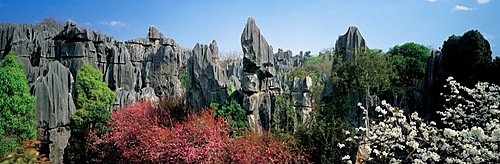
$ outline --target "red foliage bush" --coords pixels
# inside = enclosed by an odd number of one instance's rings
[[[231,163],[308,163],[306,156],[295,146],[290,144],[294,141],[288,141],[284,139],[279,139],[272,135],[271,133],[265,132],[261,135],[249,131],[245,131],[241,137],[236,139],[231,149],[230,153],[230,157]]]
[[[210,109],[201,110],[199,113],[190,113],[183,119],[169,119],[173,115],[171,111],[156,107],[152,104],[148,102],[136,102],[136,103],[113,112],[111,116],[113,120],[111,124],[111,131],[102,138],[88,138],[94,141],[94,147],[105,147],[111,144],[115,150],[108,148],[104,150],[108,157],[112,154],[116,154],[120,158],[112,160],[124,161],[127,163],[290,163],[303,162],[305,158],[300,152],[290,146],[283,140],[278,140],[269,134],[265,134],[261,136],[249,131],[245,132],[243,136],[235,139],[231,138],[229,134],[230,124],[226,119],[219,117],[215,119]]]

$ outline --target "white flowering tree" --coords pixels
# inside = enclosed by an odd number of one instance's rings
[[[499,149],[500,141],[499,107],[500,103],[500,87],[486,83],[478,83],[474,88],[470,89],[462,86],[451,77],[447,79],[448,83],[445,87],[451,90],[451,95],[444,95],[447,103],[445,110],[437,113],[442,116],[442,122],[448,127],[443,129],[438,128],[435,122],[427,122],[422,120],[417,113],[412,113],[409,117],[401,110],[383,101],[381,106],[374,108],[379,118],[371,119],[368,118],[368,110],[363,107],[361,103],[357,104],[364,112],[366,125],[355,130],[361,133],[361,137],[353,137],[360,140],[359,145],[356,163],[464,163],[500,163],[500,157]],[[351,163],[351,156],[346,156],[342,159],[348,163]],[[344,147],[344,145],[339,145],[339,147]]]

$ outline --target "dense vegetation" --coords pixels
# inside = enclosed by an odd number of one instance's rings
[[[35,100],[34,96],[31,96],[29,92],[28,85],[24,71],[24,66],[16,60],[13,52],[10,53],[4,57],[0,64],[0,155],[5,155],[20,146],[23,141],[36,139],[35,118],[34,104]]]
[[[72,132],[71,133],[70,144],[67,149],[66,159],[70,161],[82,161],[89,162],[89,154],[94,153],[86,146],[88,141],[85,140],[89,131],[94,131],[100,135],[106,133],[110,128],[106,125],[111,121],[110,112],[110,108],[115,98],[115,92],[111,91],[103,80],[103,74],[89,64],[84,64],[77,73],[77,77],[76,92],[77,90],[76,102],[77,110],[71,117],[72,122],[71,127]]]

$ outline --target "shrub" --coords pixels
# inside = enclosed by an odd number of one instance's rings
[[[65,159],[68,162],[80,161],[89,163],[92,158],[92,153],[89,153],[91,148],[86,146],[88,144],[85,138],[89,137],[89,131],[94,131],[99,135],[105,134],[109,129],[107,126],[111,120],[110,113],[110,107],[115,98],[116,93],[110,90],[102,79],[103,78],[103,74],[89,64],[84,64],[78,72],[77,77],[76,92],[77,90],[76,102],[77,110],[71,117],[72,122],[71,125],[71,137],[69,141],[70,145],[66,148]]]
[[[98,141],[93,147],[101,145],[114,145],[115,149],[108,148],[106,154],[100,156],[109,156],[115,152],[117,159],[113,162],[134,163],[248,163],[272,162],[289,163],[304,160],[304,155],[295,147],[284,140],[277,139],[268,134],[261,136],[255,133],[246,130],[242,133],[242,137],[235,138],[231,138],[229,134],[229,130],[230,125],[226,118],[219,117],[214,117],[213,112],[214,108],[200,110],[200,113],[190,113],[181,121],[170,121],[169,117],[160,115],[170,115],[168,109],[158,113],[159,108],[148,102],[140,101],[118,110],[112,113],[112,118],[111,131],[99,139],[94,137],[92,140]]]
[[[40,154],[38,150],[40,145],[40,141],[28,140],[29,141],[24,141],[22,145],[14,151],[5,156],[0,155],[0,164],[12,164],[29,163],[50,164],[51,162],[46,158],[44,154]]]
[[[36,139],[36,134],[34,112],[35,97],[30,95],[23,65],[15,59],[12,51],[6,56],[4,57],[0,64],[0,140],[0,154],[5,154],[20,146],[22,141]]]
[[[214,117],[221,117],[229,120],[231,126],[229,130],[232,135],[237,136],[241,135],[243,130],[249,128],[249,123],[247,119],[246,112],[246,110],[241,107],[239,100],[243,98],[240,92],[235,92],[230,96],[221,104],[216,103],[212,103],[211,107],[212,106],[215,108],[214,113]]]

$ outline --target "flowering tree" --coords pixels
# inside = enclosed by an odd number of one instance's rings
[[[445,125],[450,126],[443,129],[438,128],[435,122],[427,122],[422,120],[417,113],[412,113],[408,120],[403,110],[398,109],[383,101],[381,106],[374,108],[378,117],[372,120],[367,119],[369,110],[363,107],[361,103],[357,105],[364,111],[366,124],[365,127],[355,128],[362,133],[361,137],[355,137],[355,139],[360,139],[360,144],[357,157],[356,162],[374,162],[378,163],[383,162],[399,163],[403,162],[424,163],[436,162],[437,163],[471,163],[500,162],[500,152],[499,154],[500,136],[499,111],[498,107],[500,103],[500,87],[486,83],[479,83],[472,89],[462,86],[451,77],[447,79],[448,83],[445,87],[451,89],[451,94],[444,96],[448,103],[443,111],[437,113],[444,117],[441,119]],[[347,162],[351,162],[349,155],[342,158]],[[340,148],[346,145],[339,145]]]

